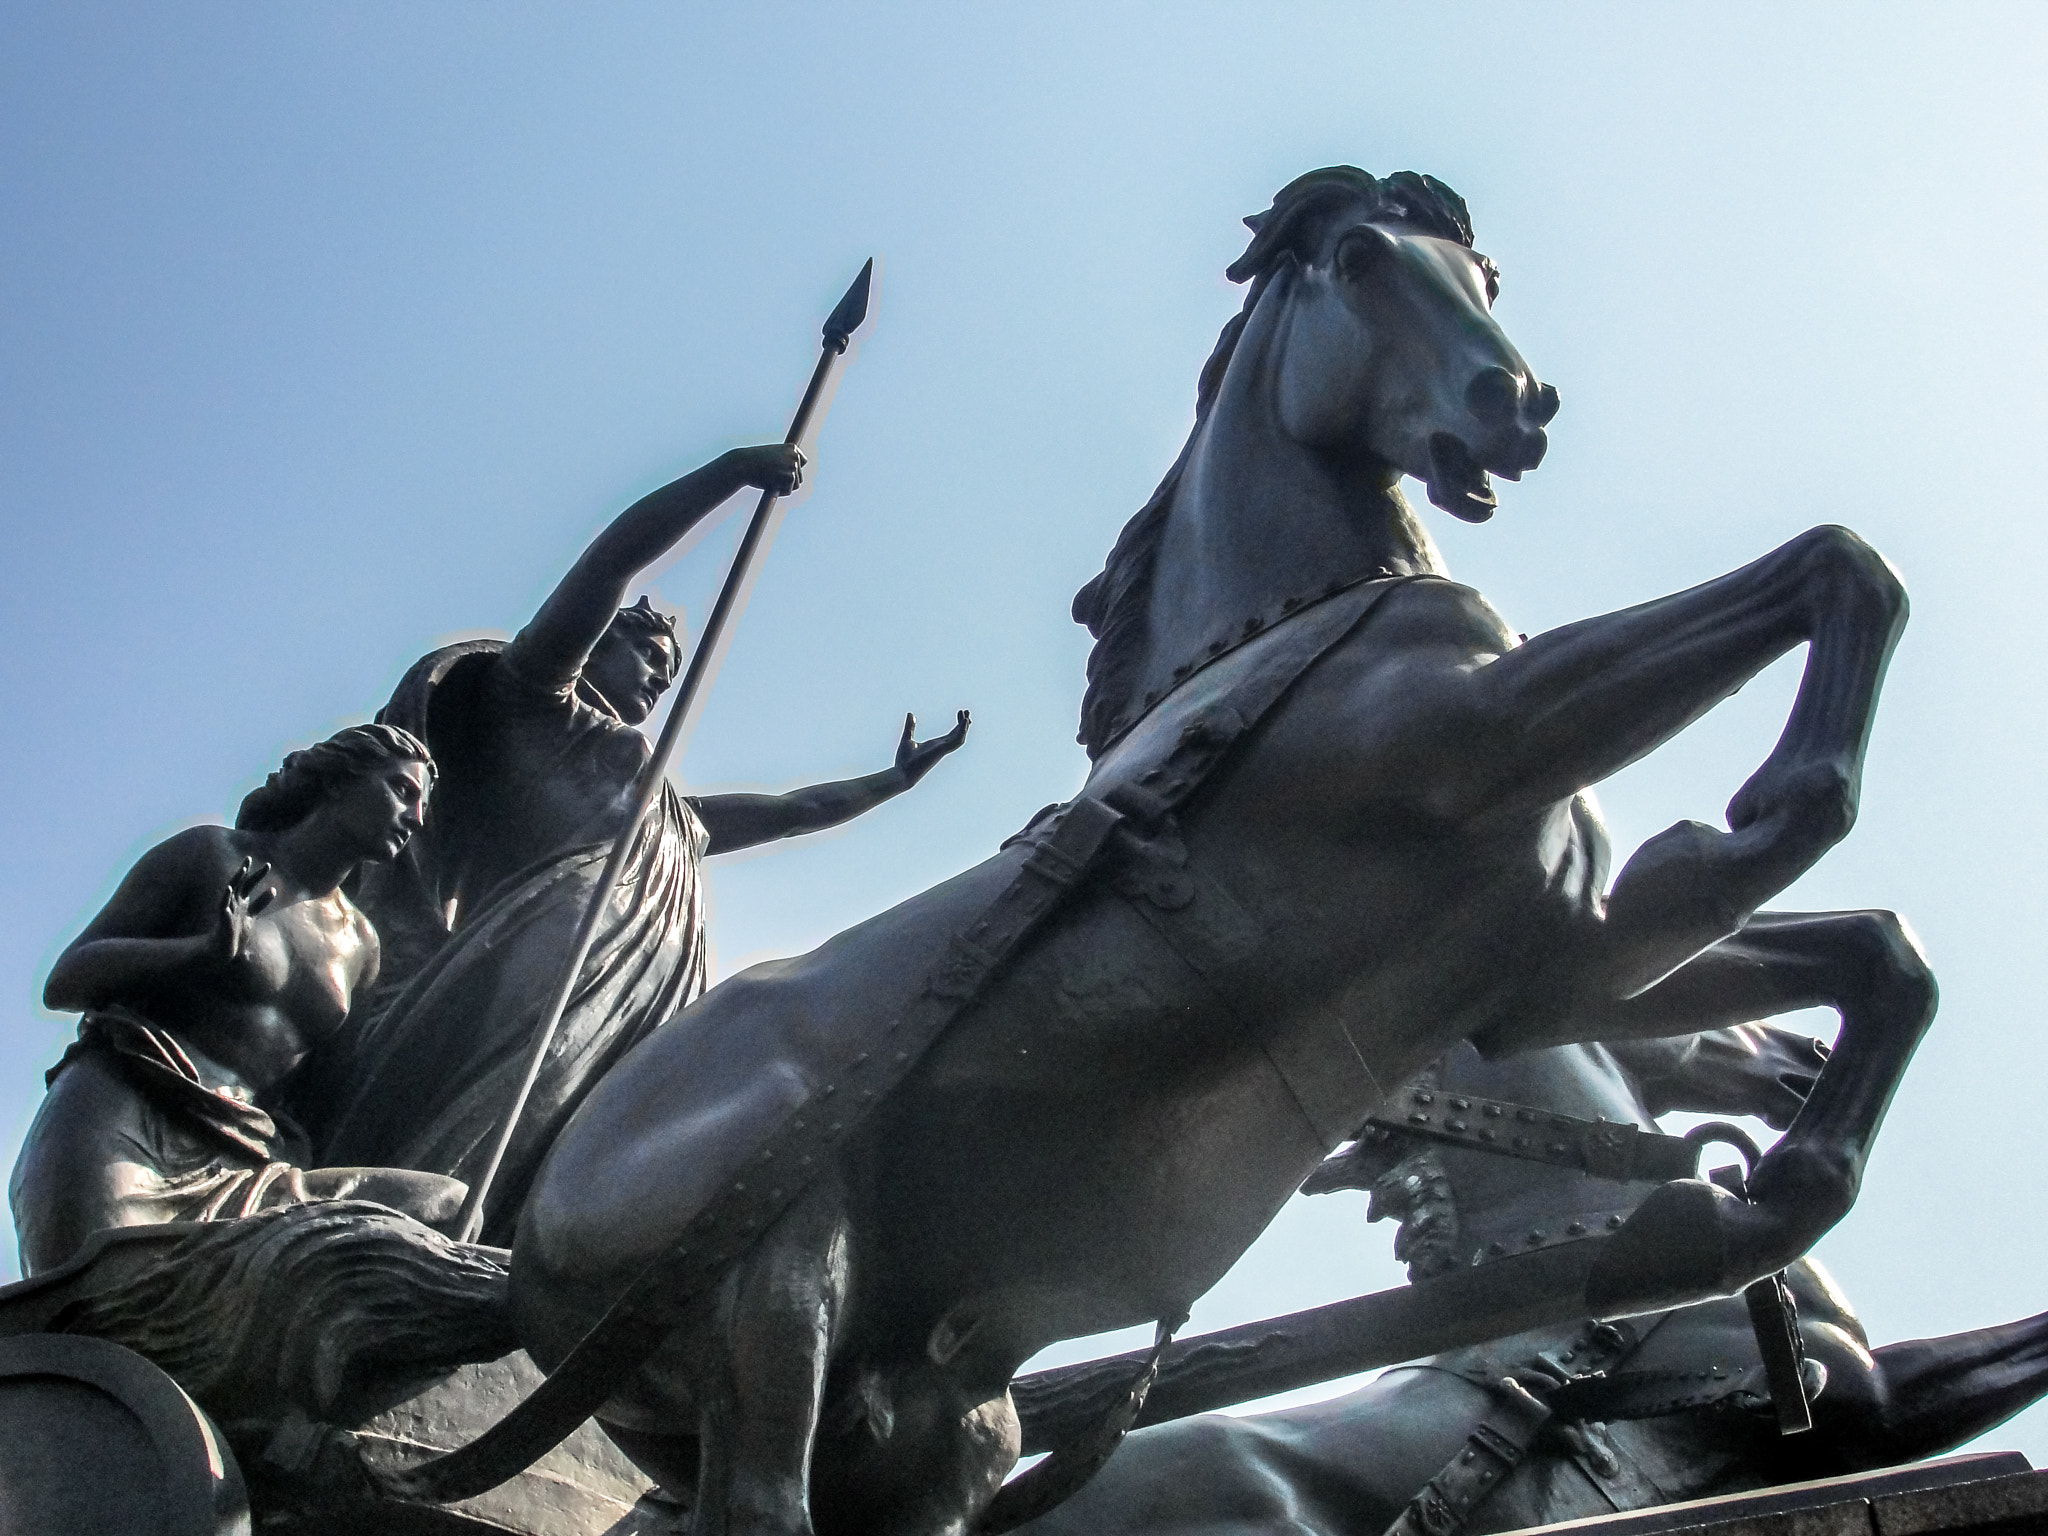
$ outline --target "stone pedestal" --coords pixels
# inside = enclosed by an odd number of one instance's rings
[[[1955,1457],[1933,1462],[1528,1529],[1511,1536],[1688,1536],[1937,1536],[2029,1536],[2048,1531],[2048,1472],[2034,1472],[2023,1455],[2006,1452]]]

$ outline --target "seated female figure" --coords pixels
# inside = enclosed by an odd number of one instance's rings
[[[143,855],[102,911],[60,956],[45,986],[48,1007],[83,1011],[78,1039],[48,1075],[49,1089],[14,1171],[9,1191],[27,1274],[43,1272],[73,1256],[91,1233],[109,1227],[232,1217],[315,1198],[357,1197],[386,1204],[432,1224],[452,1219],[466,1190],[457,1180],[404,1170],[358,1168],[303,1169],[303,1137],[259,1103],[320,1041],[340,1027],[356,994],[374,982],[380,963],[378,934],[340,887],[361,863],[393,858],[420,828],[435,771],[426,745],[402,729],[357,725],[286,759],[283,767],[243,801],[235,828],[204,826],[181,832]]]

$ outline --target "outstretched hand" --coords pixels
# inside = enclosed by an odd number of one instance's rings
[[[914,739],[916,721],[914,714],[906,714],[902,735],[897,749],[895,767],[906,776],[909,784],[914,785],[942,758],[956,750],[964,743],[971,723],[969,712],[964,709],[957,712],[956,725],[945,734],[922,743]]]
[[[271,866],[246,856],[236,873],[230,877],[224,888],[212,937],[214,957],[224,963],[232,963],[244,952],[254,920],[272,903],[274,892],[266,886]]]
[[[808,460],[801,450],[792,444],[779,443],[732,450],[729,455],[742,483],[785,498],[800,488]]]

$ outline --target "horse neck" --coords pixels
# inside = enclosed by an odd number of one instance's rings
[[[1289,436],[1276,409],[1278,370],[1285,344],[1291,280],[1285,272],[1274,278],[1248,320],[1211,407],[1190,446],[1161,538],[1148,607],[1148,687],[1163,684],[1173,669],[1266,628],[1335,587],[1372,575],[1443,574],[1443,567],[1424,529],[1396,488],[1384,483],[1384,470],[1310,448]]]

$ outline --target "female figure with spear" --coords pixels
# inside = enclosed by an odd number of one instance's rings
[[[417,731],[431,745],[444,773],[431,822],[406,859],[362,892],[399,974],[339,1045],[301,1074],[296,1109],[314,1126],[322,1160],[419,1168],[476,1183],[492,1160],[561,970],[621,832],[620,869],[480,1212],[482,1240],[505,1244],[539,1161],[590,1085],[648,1032],[703,990],[705,976],[701,858],[839,824],[908,789],[966,737],[965,711],[952,731],[920,745],[907,722],[893,765],[873,775],[779,794],[686,798],[664,781],[636,831],[629,826],[651,747],[638,728],[676,677],[682,659],[673,621],[645,603],[620,608],[629,585],[722,502],[746,485],[764,490],[764,506],[799,485],[805,456],[791,442],[732,451],[635,503],[600,534],[512,642],[473,641],[436,651],[413,666],[379,719]]]

